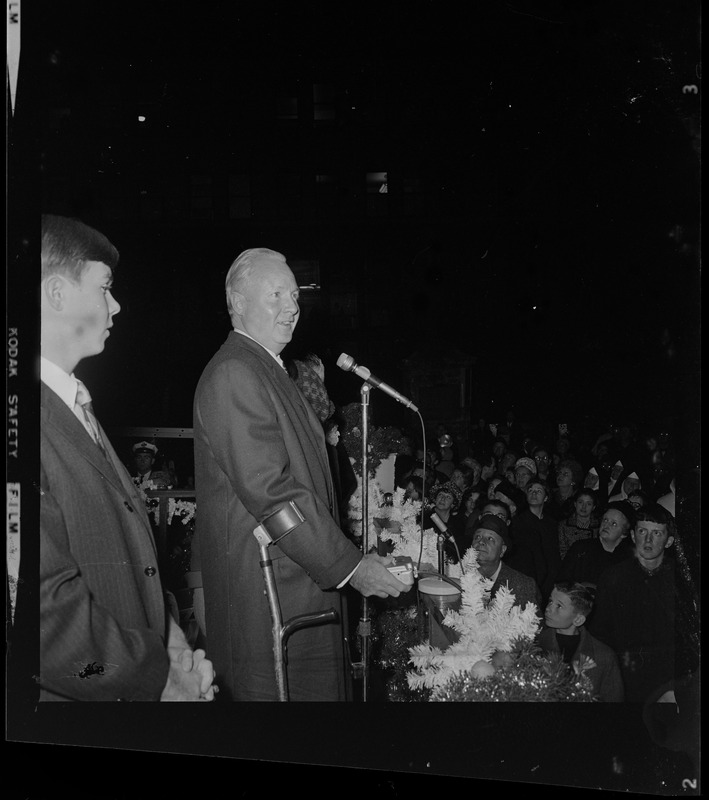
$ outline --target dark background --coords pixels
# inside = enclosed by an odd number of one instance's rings
[[[699,465],[699,94],[682,88],[700,84],[698,2],[508,2],[378,4],[376,8],[334,3],[94,3],[23,3],[20,74],[14,115],[8,114],[8,325],[19,325],[24,365],[32,364],[38,338],[36,315],[39,212],[75,215],[106,233],[122,253],[114,290],[122,308],[104,354],[80,365],[104,426],[191,426],[192,393],[200,372],[229,331],[222,284],[230,263],[246,247],[267,246],[282,251],[303,281],[321,287],[305,293],[295,345],[314,348],[326,359],[328,387],[337,403],[358,401],[360,381],[333,366],[342,350],[403,392],[411,390],[404,360],[426,348],[472,358],[470,416],[500,420],[510,406],[520,419],[544,423],[624,420],[675,430],[679,465]],[[354,788],[366,795],[393,797],[446,789],[420,773],[680,795],[697,771],[687,756],[653,744],[637,709],[505,707],[493,717],[488,708],[351,708],[332,720],[289,709],[287,727],[274,709],[190,709],[189,720],[176,709],[44,709],[19,725],[13,716],[12,740],[79,744],[80,748],[30,747],[30,759],[52,764],[51,770],[26,769],[19,785],[25,797],[42,782],[92,796],[140,796],[149,783],[210,787],[210,775],[231,776],[243,797],[243,757],[261,763],[250,772],[262,787],[284,773],[267,760],[396,770],[395,780],[355,770],[334,775],[323,767],[285,774],[317,792]],[[22,396],[23,488],[34,480],[33,383]],[[371,393],[378,422],[400,422],[403,408],[381,393]],[[100,791],[75,778],[89,761],[105,766]],[[34,510],[23,506],[23,531],[31,530]],[[165,755],[172,752],[223,756],[210,760]],[[22,557],[37,557],[26,537]],[[31,368],[18,377],[30,384]],[[387,194],[378,192],[386,172]]]
[[[222,284],[230,263],[246,247],[267,246],[284,252],[301,281],[321,287],[306,294],[295,344],[315,348],[326,360],[328,385],[337,403],[359,401],[359,381],[333,367],[343,350],[404,393],[411,389],[402,361],[427,345],[473,357],[470,415],[500,422],[510,406],[521,420],[571,423],[590,414],[602,428],[609,418],[665,427],[685,408],[694,413],[698,321],[699,95],[682,88],[698,82],[698,3],[484,2],[441,9],[439,3],[381,4],[374,12],[332,3],[181,3],[157,1],[132,8],[110,3],[45,3],[31,26],[31,60],[23,66],[41,102],[37,133],[43,211],[77,216],[108,234],[122,253],[114,291],[123,307],[104,355],[81,366],[106,425],[191,426],[191,399],[200,371],[229,331]],[[379,396],[373,401],[381,422],[399,422],[402,408]],[[387,194],[378,192],[386,172]]]

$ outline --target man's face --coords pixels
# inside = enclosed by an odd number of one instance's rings
[[[526,498],[529,506],[542,506],[547,496],[546,489],[537,482],[532,481],[527,483],[525,490]]]
[[[624,514],[616,509],[608,509],[604,514],[601,521],[599,533],[599,538],[607,544],[612,545],[616,544],[627,534],[629,527],[629,523]]]
[[[498,462],[499,462],[506,451],[506,446],[504,442],[495,442],[492,449],[495,456]]]
[[[137,470],[141,475],[150,471],[154,461],[153,457],[149,453],[143,452],[139,452],[134,455],[134,462]]]
[[[495,532],[484,528],[480,528],[473,534],[472,546],[478,552],[478,565],[485,565],[496,568],[497,565],[507,549],[501,536]]]
[[[504,510],[495,504],[485,504],[481,512],[481,517],[487,514],[491,514],[496,516],[507,524],[509,524],[509,514]]]
[[[237,293],[237,310],[245,331],[263,346],[275,353],[279,354],[291,339],[298,320],[299,312],[298,298],[299,290],[293,274],[289,267],[283,262],[266,258],[260,262],[259,266],[243,287],[243,293]]]
[[[465,488],[465,479],[463,474],[459,469],[454,469],[451,475],[451,481],[454,483],[462,490]]]
[[[668,534],[667,525],[644,520],[636,523],[636,527],[631,536],[634,543],[637,556],[643,561],[653,561],[663,556],[664,550],[670,547],[674,539]]]
[[[104,262],[88,261],[78,284],[65,278],[65,300],[62,316],[78,361],[82,359],[102,352],[115,316],[120,310],[120,306],[111,294],[112,278],[112,270]]]
[[[334,426],[327,432],[326,439],[327,443],[334,447],[336,447],[340,439],[340,432],[338,426]]]
[[[559,630],[567,630],[573,626],[579,614],[572,606],[571,599],[568,595],[554,589],[547,604],[544,615],[545,623],[551,628]]]

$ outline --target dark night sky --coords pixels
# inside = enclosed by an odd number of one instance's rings
[[[678,414],[678,404],[694,389],[686,377],[696,358],[698,322],[698,97],[681,88],[698,81],[698,7],[697,3],[574,3],[536,2],[460,4],[442,12],[438,3],[382,4],[372,13],[331,3],[149,3],[133,8],[111,3],[46,4],[38,17],[23,17],[27,33],[16,120],[18,131],[32,97],[44,211],[77,215],[107,233],[122,251],[115,291],[123,306],[106,353],[81,368],[97,386],[98,402],[114,424],[190,425],[191,391],[203,365],[225,337],[222,278],[239,250],[258,244],[282,249],[288,257],[319,257],[323,289],[356,277],[362,307],[358,338],[302,316],[299,334],[333,357],[352,347],[358,360],[401,386],[398,362],[432,339],[476,357],[474,414],[513,406],[523,418],[633,417],[657,425]],[[420,219],[405,226],[344,215],[332,226],[303,221],[297,214],[187,225],[157,219],[107,218],[97,199],[101,181],[111,174],[133,200],[190,169],[224,175],[234,163],[257,165],[259,170],[341,171],[343,203],[363,194],[352,173],[388,168],[393,193],[397,174],[419,175],[433,199]],[[271,121],[275,95],[323,81],[338,85],[341,95],[337,121],[321,139],[291,133],[290,143]],[[332,390],[340,402],[358,400],[358,381],[331,375]],[[152,387],[152,405],[135,403],[130,386]],[[367,327],[376,310],[389,320],[384,330]],[[71,109],[60,125],[53,116],[59,108]],[[146,357],[137,361],[134,353],[147,341]]]

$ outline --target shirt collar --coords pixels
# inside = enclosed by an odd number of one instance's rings
[[[78,387],[78,382],[73,373],[69,375],[62,369],[55,364],[44,357],[40,357],[40,379],[44,383],[57,394],[64,403],[72,410],[75,406]]]
[[[500,560],[498,567],[494,574],[490,578],[494,584],[498,577],[502,567],[502,561]]]
[[[242,335],[250,339],[255,342],[270,354],[279,365],[282,369],[287,370],[280,356],[259,342],[243,330],[236,328],[232,329]]]

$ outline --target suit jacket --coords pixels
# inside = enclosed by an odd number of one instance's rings
[[[252,532],[265,517],[293,500],[306,520],[270,549],[283,622],[299,614],[335,609],[343,620],[340,594],[333,589],[349,575],[361,558],[361,551],[340,531],[322,425],[305,397],[286,372],[261,345],[234,330],[203,371],[196,390],[194,408],[195,483],[197,508],[193,569],[201,568],[204,591],[207,641],[223,696],[237,700],[277,700],[277,693],[271,621],[258,544]],[[287,677],[291,700],[346,700],[345,658],[341,624],[333,623],[297,630],[287,642]]]
[[[79,421],[54,391],[41,383],[40,490],[40,700],[159,700],[169,674],[166,647],[167,618],[156,550],[147,514],[126,470],[103,433],[108,453],[108,461]]]
[[[616,656],[612,649],[593,637],[585,628],[581,627],[579,631],[578,645],[572,660],[577,662],[582,655],[593,659],[596,666],[590,669],[587,674],[591,682],[594,696],[601,702],[622,702],[624,698],[624,689],[620,670]],[[540,633],[537,640],[540,647],[547,653],[559,653],[560,649],[556,637],[556,630],[545,626]]]
[[[538,586],[532,578],[517,571],[502,562],[501,568],[497,578],[492,587],[490,596],[492,601],[501,585],[506,585],[515,594],[515,604],[523,608],[529,602],[535,604],[541,616],[542,608],[542,599],[540,590]]]

